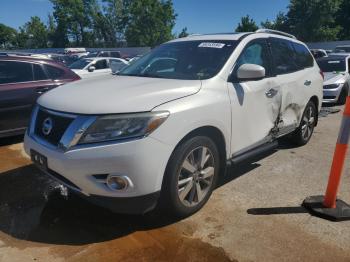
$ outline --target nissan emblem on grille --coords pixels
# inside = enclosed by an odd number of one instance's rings
[[[47,136],[48,135],[49,135],[52,130],[53,126],[53,122],[51,118],[49,117],[47,118],[43,121],[42,128],[42,133]]]

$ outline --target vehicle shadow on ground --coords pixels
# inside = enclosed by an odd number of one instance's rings
[[[74,245],[81,245],[106,241],[122,237],[130,234],[136,231],[140,231],[158,228],[177,222],[176,220],[156,214],[151,214],[143,216],[115,214],[107,210],[94,205],[74,195],[70,195],[68,202],[59,192],[59,184],[51,180],[45,175],[40,172],[33,164],[19,168],[0,174],[0,231],[18,239],[51,244]]]
[[[94,205],[70,193],[68,201],[59,193],[59,184],[40,172],[34,165],[28,165],[23,167],[8,171],[0,174],[0,231],[18,239],[42,243],[64,245],[79,245],[102,242],[119,238],[137,231],[142,231],[159,228],[178,222],[181,219],[175,219],[160,213],[155,212],[145,215],[123,215],[113,213],[103,208]],[[219,180],[218,188],[248,173],[252,170],[261,166],[256,161],[274,153],[277,150],[272,150],[250,161],[228,169],[227,174]]]

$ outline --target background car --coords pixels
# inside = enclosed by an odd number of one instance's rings
[[[81,78],[63,65],[57,63],[49,59],[36,58],[28,56],[22,56],[4,55],[0,57],[0,137],[22,134],[26,128],[29,121],[31,110],[37,99],[40,95],[56,87],[72,81],[78,80]]]
[[[119,59],[118,58],[114,59],[110,59],[110,67],[112,71],[113,74],[116,74],[117,73],[128,65],[129,65],[129,62],[123,59]]]
[[[315,59],[317,59],[323,57],[327,57],[328,55],[327,51],[323,49],[310,49],[311,52]]]
[[[350,83],[350,74],[349,76],[350,68],[350,55],[339,55],[337,56],[333,55],[331,56],[318,59],[317,58],[317,62],[324,74],[323,99],[323,103],[335,103],[344,104],[346,100],[348,94]]]
[[[81,77],[85,77],[90,76],[101,74],[108,74],[112,73],[110,66],[111,63],[115,64],[120,62],[123,60],[118,58],[102,57],[97,57],[93,58],[83,58],[75,62],[68,67]],[[127,64],[126,60],[125,63]]]
[[[73,63],[78,60],[79,60],[79,57],[75,55],[68,55],[53,53],[47,53],[48,57],[55,61],[63,64],[67,66],[71,65]]]
[[[79,58],[81,58],[86,56],[90,53],[88,52],[87,52],[85,48],[65,48],[64,50],[64,54],[70,55],[74,55]]]
[[[90,52],[86,57],[86,58],[97,57],[108,57],[121,58],[121,54],[120,51],[99,51],[97,52]]]

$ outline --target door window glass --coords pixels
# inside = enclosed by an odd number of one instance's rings
[[[110,55],[111,57],[120,58],[121,58],[120,52],[116,52],[118,51],[114,52],[111,52]]]
[[[296,54],[295,59],[296,57],[296,62],[299,68],[302,69],[310,67],[313,67],[314,61],[312,56],[308,50],[304,45],[297,43],[293,43],[293,44]]]
[[[59,79],[63,79],[61,78],[63,77],[65,73],[64,70],[61,69],[53,66],[47,65],[45,65],[46,68],[49,75],[51,79],[55,80]]]
[[[95,66],[96,70],[104,69],[108,68],[107,60],[105,59],[101,60],[100,60],[95,63]]]
[[[41,65],[35,64],[33,64],[34,80],[44,80],[48,79],[48,78],[43,69]]]
[[[296,55],[293,46],[291,45],[289,41],[281,39],[271,38],[271,46],[272,54],[274,62],[274,68],[277,75],[282,74],[286,74],[294,72],[298,70],[298,67],[296,63]]]
[[[265,41],[263,40],[261,41],[254,41],[247,45],[247,46],[242,52],[236,63],[235,70],[237,71],[240,66],[244,64],[254,64],[259,65],[265,68],[266,76],[271,76],[270,59],[268,47]]]
[[[0,61],[0,84],[25,82],[32,81],[33,81],[33,76],[32,67],[30,63],[13,61]]]

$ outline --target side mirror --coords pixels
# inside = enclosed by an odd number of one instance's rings
[[[90,66],[88,69],[89,72],[93,72],[96,68],[94,66]]]
[[[259,65],[253,64],[243,64],[238,68],[236,76],[238,80],[257,80],[262,79],[266,76],[265,69],[265,68]]]

